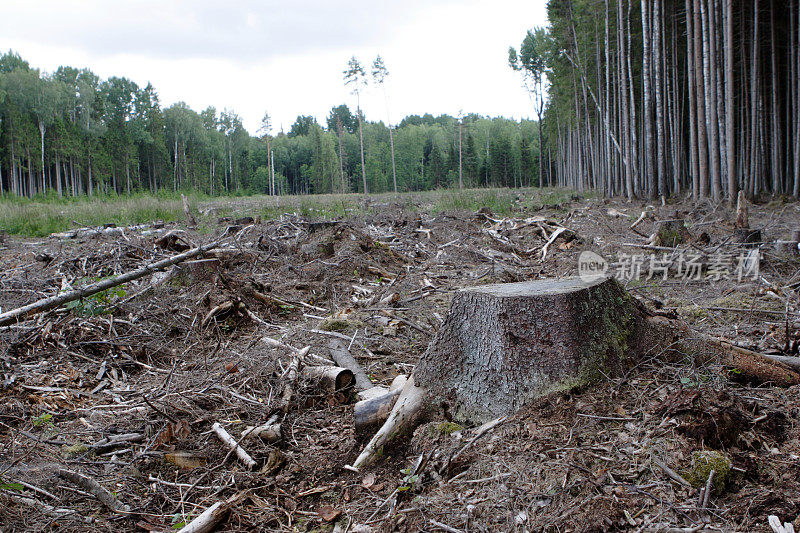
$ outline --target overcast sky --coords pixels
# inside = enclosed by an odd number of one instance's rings
[[[519,75],[506,66],[508,46],[518,47],[528,29],[546,25],[546,0],[406,0],[402,2],[299,0],[216,0],[28,0],[3,2],[0,12],[0,51],[15,50],[33,66],[51,72],[61,65],[89,68],[103,78],[123,75],[143,86],[149,81],[156,87],[164,108],[182,99],[198,112],[210,105],[238,112],[251,134],[255,134],[265,110],[273,117],[274,132],[289,128],[298,114],[315,115],[322,125],[332,106],[345,103],[355,110],[355,97],[343,86],[342,74],[350,57],[354,55],[368,68],[377,54],[381,54],[390,73],[386,86],[393,123],[410,114],[472,113],[520,118],[534,115]],[[364,111],[369,120],[387,120],[383,92],[371,86],[361,100]]]

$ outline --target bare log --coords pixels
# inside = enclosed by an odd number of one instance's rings
[[[212,429],[219,439],[235,452],[237,456],[249,469],[253,469],[257,464],[256,462],[240,445],[217,421],[212,425]]]
[[[5,326],[19,321],[28,315],[45,311],[79,299],[88,297],[103,291],[135,280],[186,260],[203,254],[219,246],[222,241],[219,240],[211,243],[145,266],[141,268],[113,278],[108,278],[77,290],[73,290],[49,297],[16,309],[0,314],[0,326]]]
[[[355,378],[352,371],[346,368],[334,366],[305,366],[302,372],[303,376],[311,380],[317,381],[321,388],[330,392],[339,392],[351,388],[355,383]]]
[[[373,437],[353,464],[354,468],[359,469],[372,463],[385,444],[391,439],[410,430],[416,424],[424,410],[428,397],[425,390],[415,385],[414,377],[409,378],[387,420],[377,433]]]
[[[381,394],[361,400],[354,405],[354,418],[356,430],[361,431],[376,424],[385,422],[389,415],[408,379],[406,375],[398,375],[393,381],[391,385],[388,389],[382,388],[384,392]],[[379,388],[375,387],[364,392]]]
[[[355,384],[356,390],[361,391],[371,388],[373,384],[360,365],[351,354],[343,341],[334,338],[329,341],[328,346],[331,355],[334,360],[340,366],[348,369],[352,371],[355,377]]]

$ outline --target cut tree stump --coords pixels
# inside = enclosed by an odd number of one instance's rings
[[[685,322],[656,315],[634,298],[613,278],[584,281],[578,278],[482,286],[464,289],[454,295],[447,317],[400,394],[386,421],[352,465],[356,470],[370,464],[393,437],[409,432],[432,408],[442,407],[455,420],[464,423],[479,423],[514,414],[537,398],[557,391],[568,391],[623,374],[647,357],[673,361],[689,360],[693,365],[719,361],[735,380],[786,387],[800,384],[800,374],[782,362],[736,346],[729,341],[694,332]]]
[[[514,413],[534,398],[559,390],[567,390],[593,382],[603,375],[614,375],[630,367],[645,349],[641,335],[646,327],[646,310],[613,279],[598,280],[588,283],[576,278],[481,286],[462,290],[455,294],[446,320],[416,368],[415,378],[418,385],[446,402],[456,420],[482,423],[494,418]]]

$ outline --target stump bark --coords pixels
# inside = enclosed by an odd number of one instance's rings
[[[555,391],[566,390],[591,383],[603,375],[615,375],[631,366],[645,349],[646,309],[612,278],[585,282],[577,278],[483,286],[465,289],[455,294],[447,318],[415,370],[417,384],[445,402],[453,416],[459,421],[482,422],[515,412],[535,398]]]

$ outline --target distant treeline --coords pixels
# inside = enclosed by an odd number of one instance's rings
[[[288,132],[271,135],[267,114],[258,138],[248,134],[236,112],[209,107],[199,113],[180,102],[162,110],[156,89],[150,84],[143,88],[122,76],[102,80],[90,70],[61,67],[50,75],[33,68],[15,52],[0,56],[0,193],[32,196],[45,193],[69,196],[189,190],[215,195],[230,193],[311,193],[358,192],[363,190],[357,118],[345,104],[332,108],[324,126],[310,116],[299,116]],[[405,117],[393,130],[398,190],[425,190],[459,183],[459,169],[464,186],[529,186],[538,183],[538,123],[468,115],[461,118],[427,115]],[[389,191],[394,188],[389,132],[384,122],[370,122],[362,115],[366,177],[369,192]]]

